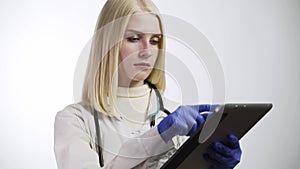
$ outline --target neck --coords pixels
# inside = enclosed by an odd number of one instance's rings
[[[129,82],[123,82],[119,81],[118,86],[121,87],[130,87],[128,88],[142,86],[144,83],[144,81],[136,81],[132,80]]]

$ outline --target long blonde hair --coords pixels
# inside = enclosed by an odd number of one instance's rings
[[[108,0],[105,4],[98,18],[92,42],[91,50],[85,76],[82,94],[82,102],[88,104],[98,111],[107,115],[113,115],[115,112],[113,106],[113,101],[116,96],[116,92],[118,85],[118,73],[114,74],[118,68],[119,54],[122,40],[131,15],[132,15],[138,11],[149,12],[157,17],[160,23],[160,27],[162,36],[159,46],[159,52],[158,57],[154,66],[155,67],[147,78],[146,80],[154,84],[162,93],[165,89],[165,47],[164,31],[163,29],[162,20],[159,11],[155,5],[151,0]]]

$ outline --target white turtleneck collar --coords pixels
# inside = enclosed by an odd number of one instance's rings
[[[125,122],[130,126],[135,128],[139,128],[143,125],[149,125],[149,120],[148,115],[156,114],[158,111],[158,104],[155,92],[152,92],[152,89],[146,84],[144,84],[144,85],[136,87],[128,88],[122,87],[118,87],[117,94],[117,105],[116,109],[118,116],[117,118]]]
[[[142,97],[148,94],[149,94],[150,90],[151,90],[147,84],[145,84],[141,86],[128,88],[124,87],[118,87],[117,92],[117,97],[121,97],[132,98]]]

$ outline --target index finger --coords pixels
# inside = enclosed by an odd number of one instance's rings
[[[215,108],[219,106],[220,105],[215,104],[211,105],[212,104],[200,104],[198,105],[192,105],[189,107],[193,108],[193,109],[198,111],[199,112],[211,111],[215,109]]]

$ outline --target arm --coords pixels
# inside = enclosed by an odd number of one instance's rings
[[[107,166],[109,168],[132,168],[145,161],[146,160],[150,159],[153,157],[158,156],[164,154],[170,150],[171,150],[175,147],[174,146],[173,142],[165,143],[159,134],[158,131],[157,127],[154,127],[149,130],[142,135],[126,141],[122,146],[117,156],[116,156],[111,160]]]
[[[88,123],[88,119],[83,117],[80,111],[70,108],[72,109],[66,109],[58,113],[55,120],[55,144],[54,146],[58,169],[84,169],[100,169],[97,152],[93,148],[94,142],[89,133],[90,129],[86,127],[86,123]],[[171,143],[166,144],[159,135],[156,126],[146,132],[141,136],[129,139],[122,144],[118,154],[111,160],[105,162],[104,168],[131,168],[136,166],[144,161],[150,157],[163,153],[175,146]]]
[[[68,107],[62,111],[58,112],[55,119],[54,132],[54,148],[58,169],[100,169],[97,152],[93,150],[91,142],[92,138],[88,133],[84,123],[85,123],[84,119],[81,116],[74,108],[68,108]]]

